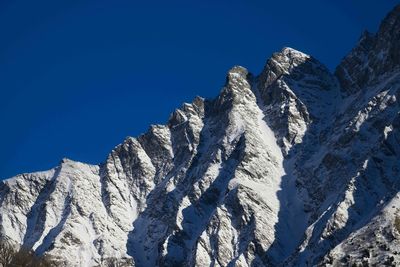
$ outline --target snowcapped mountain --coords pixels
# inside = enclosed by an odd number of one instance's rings
[[[2,237],[34,250],[39,255],[48,254],[61,266],[105,266],[112,259],[129,266],[336,266],[356,264],[400,265],[400,5],[384,19],[377,34],[364,33],[356,47],[346,56],[333,74],[315,58],[290,48],[274,53],[259,76],[254,76],[241,66],[233,67],[227,74],[226,83],[218,97],[210,100],[198,97],[173,112],[166,125],[154,125],[144,134],[136,138],[128,138],[111,152],[103,164],[91,165],[64,159],[53,170],[21,175],[2,181],[0,185],[0,232]]]

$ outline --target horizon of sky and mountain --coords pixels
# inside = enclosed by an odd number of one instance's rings
[[[20,173],[44,170],[55,166],[64,157],[91,163],[100,163],[110,150],[127,136],[136,136],[146,131],[150,124],[166,123],[170,113],[184,102],[190,102],[195,96],[212,97],[217,95],[224,83],[224,75],[233,65],[242,65],[254,74],[258,74],[271,54],[285,46],[289,46],[314,56],[332,70],[354,45],[364,30],[376,31],[382,18],[392,9],[397,1],[320,1],[316,0],[304,1],[203,1],[194,3],[186,1],[163,2],[109,1],[7,1],[0,2],[0,32],[2,39],[0,46],[0,120],[2,124],[0,135],[0,178],[7,178]]]

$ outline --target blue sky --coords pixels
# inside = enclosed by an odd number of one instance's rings
[[[255,74],[259,74],[269,55],[287,45],[310,54],[324,63],[332,70],[354,45],[363,30],[376,31],[381,20],[398,1],[327,0],[245,1],[232,0],[228,1],[62,1],[1,0],[0,5],[0,82],[0,178],[5,178],[21,173],[48,169],[55,166],[64,157],[90,163],[98,163],[104,160],[110,150],[127,136],[136,136],[146,131],[149,125],[166,122],[170,113],[183,102],[189,102],[197,95],[208,97],[216,96],[224,82],[226,71],[234,65],[243,65]]]

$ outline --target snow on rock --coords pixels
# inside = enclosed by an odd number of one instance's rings
[[[57,167],[47,171],[20,175],[0,182],[0,236],[33,250],[40,255],[49,255],[60,266],[108,266],[115,258],[121,266],[286,266],[400,265],[400,213],[400,107],[399,32],[400,10],[398,5],[384,21],[376,34],[365,33],[358,44],[343,60],[334,74],[313,57],[291,48],[285,48],[271,56],[260,75],[256,76],[240,65],[228,70],[225,84],[216,99],[195,98],[192,103],[185,103],[173,112],[165,125],[152,125],[147,132],[136,138],[129,137],[113,149],[101,165],[89,165],[64,158]]]

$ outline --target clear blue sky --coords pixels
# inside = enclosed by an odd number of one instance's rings
[[[285,46],[289,46],[313,55],[333,70],[340,60],[355,44],[363,30],[376,31],[380,21],[397,2],[390,0],[315,0],[269,1],[265,0],[195,1],[81,1],[75,0],[63,1],[1,0],[0,5],[0,124],[0,178],[5,178],[21,173],[48,169],[56,165],[64,157],[91,163],[98,163],[104,160],[108,153],[127,136],[136,136],[146,131],[150,124],[166,122],[170,113],[183,102],[189,102],[197,95],[208,97],[216,96],[224,82],[226,72],[232,65],[241,65],[258,75],[269,55]]]

